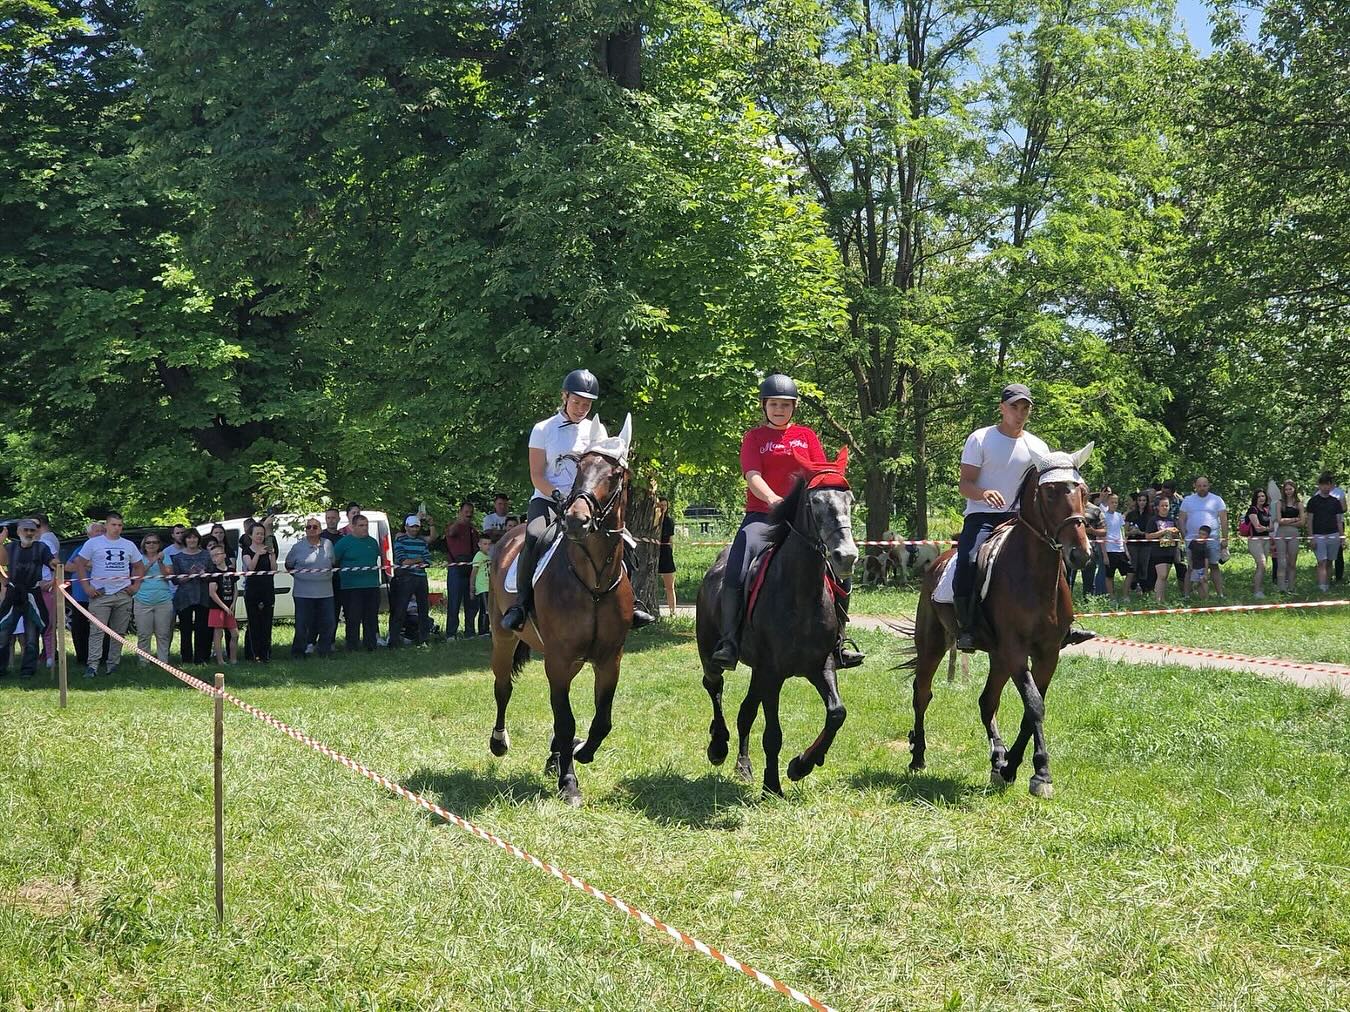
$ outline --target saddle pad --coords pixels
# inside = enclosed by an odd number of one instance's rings
[[[980,578],[979,600],[984,600],[987,596],[991,583],[993,568],[1015,524],[1008,522],[995,529],[979,549],[976,560],[977,574]],[[940,574],[930,599],[935,603],[946,604],[954,604],[954,579],[956,571],[956,557],[954,553],[942,566]]]
[[[536,585],[562,542],[563,538],[557,538],[547,548],[535,567],[532,581],[532,585]],[[519,552],[509,566],[504,581],[504,589],[509,593],[517,593],[517,574],[519,559]]]
[[[759,593],[762,588],[771,560],[776,551],[778,546],[774,545],[767,550],[754,563],[755,568],[752,573],[745,613],[745,620],[748,622],[753,614]]]

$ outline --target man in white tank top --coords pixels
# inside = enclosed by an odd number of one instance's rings
[[[957,546],[954,601],[959,630],[955,647],[965,652],[974,652],[974,609],[979,606],[974,591],[974,561],[980,547],[993,529],[1014,515],[1013,505],[1026,472],[1032,465],[1031,449],[1045,456],[1050,452],[1046,443],[1024,429],[1034,403],[1029,390],[1024,384],[1012,383],[1002,389],[999,407],[1001,417],[998,424],[976,430],[968,437],[961,456],[959,492],[966,498],[964,523]]]

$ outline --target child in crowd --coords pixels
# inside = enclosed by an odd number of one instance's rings
[[[488,532],[483,532],[478,539],[478,550],[471,560],[470,582],[477,606],[477,636],[482,637],[490,636],[490,619],[488,603],[488,595],[490,583],[490,554],[493,542]]]
[[[1207,599],[1209,571],[1209,542],[1212,529],[1207,525],[1203,525],[1198,529],[1197,536],[1189,544],[1190,570],[1187,588],[1199,585],[1199,594],[1201,599]]]
[[[213,630],[213,655],[217,663],[236,664],[238,648],[238,623],[234,613],[234,605],[236,598],[238,577],[230,573],[225,546],[219,542],[213,545],[210,551],[214,574],[208,580],[208,595],[210,603],[207,626]],[[228,646],[228,661],[223,650],[223,644]]]

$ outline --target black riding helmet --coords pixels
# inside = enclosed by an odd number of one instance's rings
[[[799,393],[795,383],[789,376],[779,373],[767,375],[759,385],[759,398],[761,402],[771,398],[782,399],[799,400]]]
[[[593,373],[586,369],[577,369],[569,373],[563,381],[563,391],[568,394],[572,394],[583,397],[589,400],[597,400],[600,395],[600,383]]]

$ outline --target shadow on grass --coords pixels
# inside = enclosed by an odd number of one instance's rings
[[[849,785],[863,791],[889,791],[901,803],[923,803],[948,807],[970,808],[972,799],[983,793],[983,788],[967,780],[938,776],[921,772],[914,773],[888,769],[867,768],[850,775]]]
[[[501,799],[514,805],[555,797],[555,792],[551,785],[556,778],[542,776],[514,775],[503,777],[471,770],[458,770],[448,771],[420,769],[402,782],[402,786],[430,798],[455,814],[466,816],[479,813]]]
[[[655,823],[701,829],[736,829],[741,823],[741,815],[745,806],[758,800],[760,787],[745,785],[736,780],[708,772],[695,780],[671,771],[625,778],[616,786],[620,797],[625,803]]]

